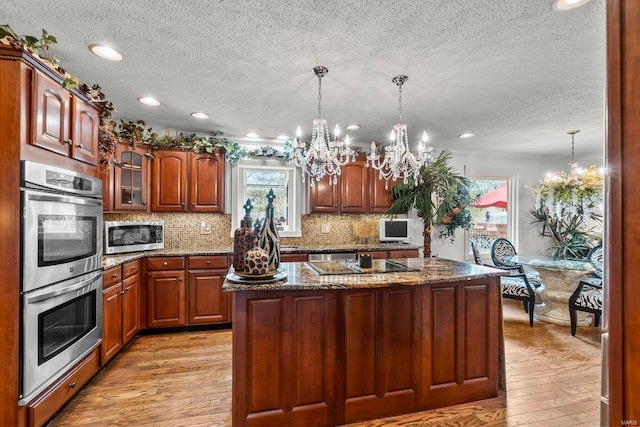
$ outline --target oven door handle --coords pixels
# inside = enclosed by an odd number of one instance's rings
[[[37,193],[29,192],[27,196],[29,200],[40,201],[48,201],[65,203],[70,204],[84,205],[95,206],[102,206],[102,201],[93,199],[76,197],[46,194],[47,193]]]
[[[102,274],[100,273],[94,275],[88,279],[76,284],[42,294],[37,295],[27,298],[27,303],[35,303],[58,296],[67,293],[80,289],[96,281],[96,279]]]

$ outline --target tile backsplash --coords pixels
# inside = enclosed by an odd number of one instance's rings
[[[223,214],[179,213],[111,213],[104,215],[104,221],[140,221],[163,220],[165,224],[165,249],[207,249],[230,248],[234,245],[231,236],[231,215]],[[281,239],[281,244],[291,246],[329,246],[378,242],[378,221],[383,215],[369,214],[352,214],[348,215],[326,214],[311,214],[302,216],[302,237],[290,237]],[[201,226],[203,222],[211,229],[211,234],[201,234]]]

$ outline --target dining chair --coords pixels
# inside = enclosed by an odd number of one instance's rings
[[[598,245],[590,250],[586,257],[595,270],[591,276],[580,281],[578,286],[569,299],[569,308],[571,328],[571,335],[575,337],[577,326],[577,311],[586,312],[594,314],[594,326],[599,326],[603,303],[603,291],[602,287],[603,281],[603,249],[602,245]]]
[[[503,298],[518,300],[522,301],[525,312],[529,314],[529,318],[530,326],[533,327],[533,318],[536,299],[536,295],[535,291],[521,267],[511,268],[511,266],[506,266],[490,265],[483,263],[477,246],[474,242],[470,242],[471,248],[474,255],[475,264],[507,270],[511,273],[507,276],[501,276],[500,279]]]
[[[491,257],[493,262],[496,267],[509,270],[516,270],[520,273],[526,275],[531,286],[537,291],[543,286],[538,273],[534,271],[525,271],[523,266],[512,261],[508,258],[517,255],[514,245],[507,239],[503,238],[498,238],[493,242],[491,250]]]

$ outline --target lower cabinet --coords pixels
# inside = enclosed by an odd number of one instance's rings
[[[80,390],[98,371],[100,367],[99,352],[98,348],[96,348],[65,375],[63,376],[28,405],[28,426],[42,426]]]
[[[418,258],[419,256],[419,250],[415,249],[410,249],[412,250],[390,250],[388,253],[388,258],[391,259],[414,258]]]
[[[500,300],[498,277],[430,285],[366,289],[301,291],[235,291],[233,338],[233,424],[247,426],[283,425],[294,426],[333,426],[494,397],[498,395]]]
[[[154,257],[147,259],[147,327],[152,328],[158,328],[184,326],[186,322],[186,291],[184,261],[184,257]]]
[[[283,262],[304,262],[308,261],[308,253],[281,253],[280,261]]]
[[[147,281],[146,285],[147,305],[147,327],[152,328],[178,327],[187,325],[225,323],[231,322],[230,308],[231,297],[228,292],[222,291],[222,287],[229,264],[228,255],[213,255],[211,256],[190,256],[186,261],[185,267],[185,257],[153,257],[147,258]]]
[[[101,348],[101,366],[107,362],[125,345],[136,335],[140,328],[140,261],[136,260],[120,266],[112,268],[103,272],[103,338]]]
[[[231,294],[222,290],[229,263],[228,256],[193,256],[188,258],[188,285],[187,290],[188,316],[187,321],[189,325],[197,324],[226,323],[231,321],[230,311]]]

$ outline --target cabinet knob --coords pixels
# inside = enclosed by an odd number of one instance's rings
[[[182,208],[183,207],[186,205],[183,203],[180,204]]]
[[[68,139],[64,141],[66,144],[71,145],[73,144],[73,141],[70,139]]]
[[[113,273],[115,274],[112,274],[112,278],[116,278],[117,277],[117,273]]]
[[[182,281],[183,280],[180,276],[178,279],[178,281]]]
[[[83,144],[81,142],[80,144],[76,144],[77,147],[79,148],[83,148]]]
[[[125,293],[125,290],[123,290],[118,293],[123,294]]]
[[[164,261],[166,262],[163,262],[163,265],[166,266],[168,265],[168,262]]]
[[[193,207],[195,207],[195,203],[192,202],[191,205]]]
[[[206,263],[208,265],[210,265],[211,261],[209,260],[207,260]]]
[[[132,268],[131,266],[131,271],[136,271],[136,267],[134,265]]]
[[[145,206],[148,204],[146,202],[142,202],[142,205]]]
[[[73,388],[77,385],[76,384],[75,382],[71,382],[68,386],[69,388]]]

